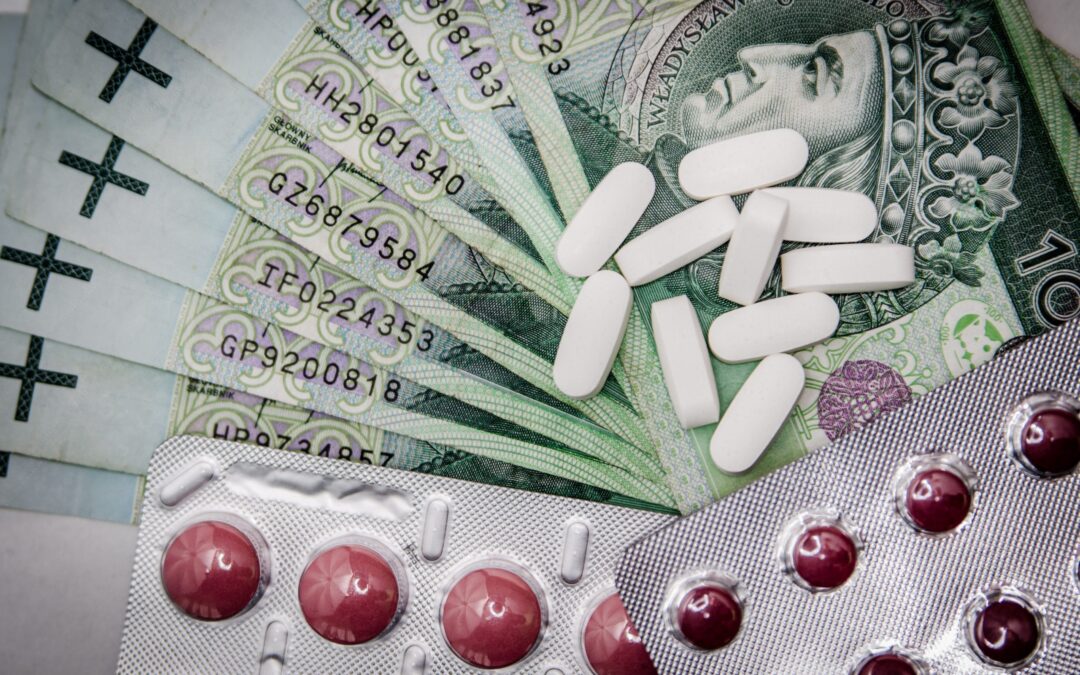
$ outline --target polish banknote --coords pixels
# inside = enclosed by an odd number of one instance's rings
[[[599,428],[578,424],[565,411],[523,405],[515,391],[522,388],[513,378],[500,382],[499,390],[432,368],[433,362],[410,368],[399,345],[408,341],[399,330],[393,336],[385,320],[405,310],[387,311],[388,304],[366,289],[357,289],[342,273],[301,271],[314,263],[248,218],[238,218],[220,201],[204,208],[192,208],[200,204],[198,189],[131,147],[118,167],[170,188],[92,205],[98,218],[89,226],[78,214],[90,177],[63,163],[63,157],[75,154],[63,148],[69,143],[76,152],[96,144],[109,144],[109,135],[41,97],[28,97],[22,108],[22,118],[40,122],[36,134],[27,132],[18,135],[27,156],[10,172],[17,175],[8,210],[24,220],[90,244],[126,262],[153,270],[169,279],[213,297],[188,295],[203,313],[225,311],[225,306],[207,300],[226,301],[287,329],[283,335],[297,331],[306,344],[335,347],[372,365],[398,373],[405,367],[412,375],[399,381],[434,386],[435,390],[399,391],[406,408],[420,404],[442,421],[463,422],[469,410],[480,414],[478,426],[511,437],[524,428],[539,433],[547,432],[566,450],[593,464],[610,465],[617,471],[629,469],[647,482],[663,480],[654,453],[641,451]],[[119,270],[112,278],[90,279],[95,265],[64,262],[57,258],[58,238],[46,237],[46,250],[55,241],[51,251],[39,253],[12,242],[6,248],[13,290],[30,278],[25,320],[48,325],[49,318],[66,314],[62,308],[42,309],[46,293],[66,275],[57,273],[49,287],[49,273],[42,276],[43,267],[61,265],[75,270],[74,277],[86,284],[76,284],[74,294],[84,293],[89,304],[101,299],[99,310],[106,315],[95,320],[106,332],[124,326],[123,318],[110,321],[109,299],[125,296],[125,286],[139,287],[127,300],[126,313],[153,315],[152,306],[163,326],[179,320],[174,339],[181,340],[183,319],[167,317],[178,308],[176,292],[180,289],[135,274],[123,266],[108,264],[107,270]],[[378,329],[365,335],[335,336],[334,323],[311,317],[313,307],[329,304],[338,293],[360,319],[375,310],[366,310],[365,299],[379,308]],[[446,336],[406,320],[401,325],[407,335],[411,326],[419,350],[456,354],[466,360],[462,345],[445,344]],[[153,344],[162,334],[150,332],[142,338],[144,344],[125,345],[118,355],[161,367],[160,355],[138,349]],[[361,389],[355,376],[349,389],[349,374],[361,369],[326,363],[319,386],[341,378],[341,385],[355,394]],[[79,330],[70,339],[104,350],[120,348],[109,337],[116,334]],[[217,321],[245,325],[249,317],[245,312],[220,313]],[[462,407],[458,401],[431,395],[448,387],[471,403]],[[398,399],[395,377],[386,380],[382,398]],[[504,429],[486,413],[493,412],[501,418],[516,423]],[[35,238],[12,223],[12,237]],[[275,391],[276,397],[291,401],[296,392]],[[455,444],[470,444],[462,435],[450,434]],[[431,436],[420,430],[396,427],[401,432]],[[560,460],[541,451],[543,463]],[[332,305],[329,313],[340,317],[344,310]],[[369,380],[369,395],[382,386]],[[192,236],[192,224],[208,237]],[[8,322],[21,321],[13,310]],[[490,367],[477,369],[477,374],[490,373]],[[277,357],[280,344],[269,347]],[[350,414],[369,414],[351,407]],[[170,358],[171,368],[184,368]],[[288,350],[279,355],[288,361]],[[282,295],[283,285],[292,289]]]
[[[158,62],[171,73],[166,87],[131,72],[108,102],[101,98],[102,88],[90,84],[88,74],[58,66],[79,51],[78,63],[89,67],[108,83],[116,62],[84,41],[94,26],[113,35],[122,25],[134,35],[147,23],[145,17],[124,3],[94,2],[76,5],[38,63],[34,83],[46,93],[222,195],[247,212],[349,274],[448,331],[553,396],[560,397],[550,379],[550,366],[565,317],[561,309],[545,301],[534,288],[551,287],[550,299],[559,302],[555,283],[545,271],[520,280],[445,230],[406,201],[389,198],[386,189],[349,171],[337,154],[162,29],[155,27],[143,50],[161,54]],[[649,447],[639,421],[618,384],[612,379],[599,397],[583,402],[569,402],[598,423],[641,447]]]
[[[379,144],[377,130],[344,126],[336,109],[341,102],[323,91],[328,87],[340,98],[348,82],[363,83],[361,74],[342,75],[349,65],[327,49],[337,46],[326,35],[336,35],[370,68],[399,79],[393,84],[387,82],[385,91],[419,91],[433,81],[445,92],[454,92],[444,100],[473,139],[482,139],[486,157],[500,161],[499,179],[524,186],[530,180],[524,167],[509,160],[517,158],[515,147],[527,151],[534,142],[523,116],[516,113],[508,78],[491,81],[508,83],[495,87],[482,72],[501,73],[497,52],[491,45],[490,35],[482,32],[485,16],[466,7],[441,6],[439,14],[410,12],[401,25],[404,31],[420,30],[420,22],[437,28],[413,60],[393,48],[403,37],[393,16],[402,9],[396,5],[377,12],[371,20],[354,20],[368,10],[335,7],[336,17],[352,14],[348,33],[328,23],[314,28],[306,17],[296,18],[294,5],[286,0],[205,5],[196,13],[154,0],[136,1],[161,27],[172,31],[253,91],[258,91],[268,103],[292,111],[292,118],[322,138],[346,140],[327,142],[353,160],[364,137]],[[633,313],[626,334],[621,363],[615,367],[614,376],[644,419],[650,447],[685,444],[660,380],[659,364],[637,310]],[[548,198],[575,210],[588,187],[568,139],[560,145],[540,138],[544,157],[570,158],[578,170],[570,173],[555,165],[552,172],[561,175],[562,197],[558,191]],[[522,213],[520,223],[545,260],[549,260],[565,222]],[[220,33],[258,32],[262,24],[274,25],[264,33],[294,35],[287,27],[295,26],[296,35],[287,47],[270,42],[248,45],[219,40]],[[575,296],[582,280],[565,278],[555,269],[556,278]],[[367,59],[361,45],[383,45],[383,58]],[[401,72],[388,72],[383,66],[401,57]],[[531,187],[514,192],[516,201],[527,200]],[[362,91],[372,91],[374,84],[361,86]],[[333,70],[325,73],[328,58]],[[468,61],[450,64],[456,57]],[[433,49],[441,56],[432,61]],[[523,140],[511,145],[510,137]],[[497,89],[501,94],[484,94]]]
[[[483,141],[487,156],[503,157],[498,148],[509,149],[508,137],[528,157],[539,156],[548,169],[552,203],[557,203],[565,215],[575,214],[590,188],[564,126],[537,124],[544,119],[559,119],[554,106],[538,108],[539,118],[525,112],[529,104],[554,100],[536,95],[531,88],[519,94],[505,74],[511,69],[501,63],[504,51],[488,21],[488,15],[476,3],[453,0],[414,2],[365,2],[311,2],[306,7],[322,28],[339,41],[356,62],[377,76],[388,91],[409,92],[424,91],[433,82],[438,85],[446,102],[457,118]],[[667,449],[668,456],[687,456],[693,451],[676,418],[661,377],[658,359],[638,307],[633,307],[614,373],[644,421],[652,446]],[[548,260],[566,222],[531,218],[521,224]],[[563,283],[576,295],[582,279],[565,279]],[[510,169],[498,172],[500,176],[514,175]]]
[[[506,3],[502,12],[516,12],[515,54],[541,67],[592,184],[618,161],[643,161],[656,175],[658,192],[635,234],[693,204],[678,187],[677,166],[685,152],[717,139],[779,126],[797,128],[809,141],[812,158],[797,184],[863,191],[876,202],[881,222],[870,240],[910,244],[916,251],[917,283],[896,292],[840,296],[841,324],[836,337],[796,354],[806,369],[808,385],[789,420],[761,462],[747,475],[732,477],[716,470],[708,459],[709,426],[692,432],[696,454],[666,460],[679,471],[680,506],[704,503],[859,426],[991,358],[997,347],[1015,336],[1040,333],[1080,312],[1080,269],[1075,252],[1080,233],[1076,139],[1025,10],[1020,2],[962,3],[951,9],[933,2],[732,2],[654,2],[645,4],[592,2]],[[639,307],[678,294],[689,295],[704,325],[734,306],[718,298],[716,289],[723,248],[684,268],[635,291]],[[714,364],[723,409],[754,366]],[[779,274],[773,274],[765,296],[779,294]]]
[[[589,421],[582,413],[551,397],[457,339],[324,262],[220,200],[199,201],[202,189],[131,147],[122,148],[122,170],[151,185],[171,185],[169,190],[149,190],[143,195],[98,204],[90,224],[80,213],[91,177],[56,159],[83,155],[88,148],[109,147],[111,135],[45,97],[28,90],[19,112],[20,122],[10,128],[21,143],[9,143],[6,159],[11,165],[9,216],[210,297],[319,343],[379,365],[443,395],[468,401],[481,409],[582,452],[616,459],[654,456]],[[32,263],[31,253],[9,247],[9,255]],[[218,208],[192,208],[201,204]]]

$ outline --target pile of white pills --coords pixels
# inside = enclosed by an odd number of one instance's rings
[[[707,344],[692,304],[685,295],[656,302],[651,307],[652,326],[666,385],[679,421],[685,429],[718,422],[710,444],[711,457],[718,468],[731,474],[746,471],[757,461],[792,409],[805,384],[802,365],[788,353],[831,338],[840,322],[839,308],[829,295],[891,290],[913,283],[915,274],[913,249],[897,244],[861,243],[877,226],[875,203],[861,193],[820,188],[768,187],[793,179],[804,170],[810,152],[805,139],[792,129],[777,129],[715,142],[686,154],[678,168],[679,183],[686,194],[702,201],[619,247],[649,205],[656,188],[652,173],[642,165],[630,162],[616,166],[601,180],[566,228],[557,246],[556,259],[564,273],[587,278],[570,315],[554,362],[554,384],[567,396],[580,399],[595,395],[605,382],[620,346],[633,299],[630,287],[648,283],[688,264],[726,243],[727,248],[719,279],[718,296],[744,306],[716,317],[708,331]],[[725,363],[760,361],[721,417],[709,352]],[[782,289],[792,295],[757,302],[779,257]],[[783,241],[826,244],[779,253]],[[740,213],[730,195],[751,192]],[[613,257],[621,273],[600,269]]]

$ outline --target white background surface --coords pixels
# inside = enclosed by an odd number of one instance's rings
[[[73,518],[0,509],[0,672],[9,674],[106,673],[115,671],[136,538],[136,527]],[[1080,0],[1026,0],[1036,24],[1047,36],[1075,55],[1080,56]],[[0,0],[0,13],[22,10],[28,0]]]

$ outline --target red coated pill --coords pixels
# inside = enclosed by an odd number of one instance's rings
[[[451,587],[443,603],[441,619],[446,642],[457,655],[472,666],[483,668],[502,668],[518,662],[530,652],[539,639],[542,623],[542,615],[540,601],[532,587],[519,575],[503,568],[488,567],[474,570],[466,574]]]
[[[303,572],[299,584],[299,603],[306,621],[321,636],[333,642],[351,645],[367,642],[383,633],[396,618],[399,599],[399,586],[393,569],[379,553],[362,545],[351,544],[335,546],[319,553]]]
[[[173,603],[191,617],[211,621],[224,620],[239,614],[253,602],[261,586],[261,572],[259,555],[252,541],[234,526],[218,521],[201,521],[188,526],[172,539],[165,550],[162,563],[162,577],[165,591]]]
[[[1040,627],[1037,619],[1031,610],[1019,601],[1008,598],[1000,598],[988,604],[977,613],[972,630],[971,637],[977,650],[990,661],[1004,665],[1014,665],[1025,661],[1036,651],[1040,642]]]
[[[694,646],[704,650],[715,650],[726,646],[734,640],[741,626],[742,614],[742,605],[731,591],[716,585],[702,585],[691,589],[683,598],[677,610],[677,621],[679,630],[687,641]]]
[[[964,521],[970,511],[971,495],[969,488],[961,477],[949,470],[938,468],[931,468],[916,474],[907,487],[905,499],[905,507],[912,523],[922,530],[933,533],[942,533],[955,529]]]
[[[900,654],[892,653],[887,653],[874,656],[866,660],[858,670],[857,675],[918,675],[918,671],[914,663],[908,658]]]
[[[653,665],[642,642],[617,593],[612,593],[593,610],[586,623],[583,635],[583,647],[588,664],[596,675],[655,675],[657,671]]]
[[[858,555],[856,545],[850,536],[837,527],[822,525],[809,528],[798,537],[794,547],[792,564],[797,575],[812,588],[824,590],[837,588],[847,581],[855,570]]]
[[[1020,449],[1027,460],[1037,471],[1051,475],[1062,475],[1074,471],[1080,463],[1080,417],[1076,413],[1058,408],[1048,408],[1034,413],[1023,427],[1020,438]]]

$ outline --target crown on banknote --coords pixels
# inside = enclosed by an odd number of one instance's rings
[[[976,286],[982,273],[973,265],[974,253],[1009,210],[1018,205],[1012,189],[1019,146],[1019,118],[1015,83],[1000,45],[988,27],[989,15],[979,3],[970,3],[940,16],[916,22],[897,20],[875,29],[881,46],[886,99],[877,201],[880,215],[879,239],[899,241],[914,246],[925,286],[921,293],[935,294],[954,280]]]

